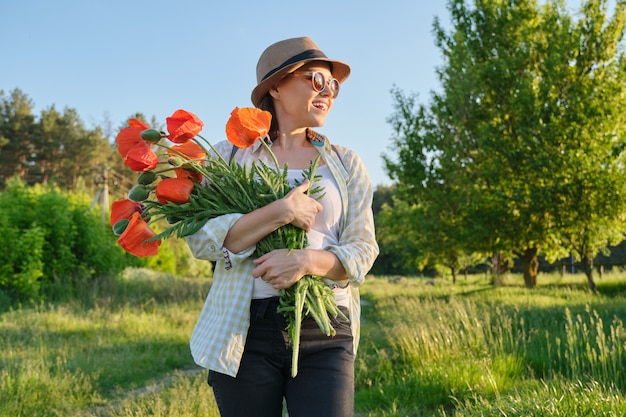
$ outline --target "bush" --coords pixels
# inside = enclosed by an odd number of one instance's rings
[[[37,185],[29,187],[19,180],[10,180],[0,197],[0,233],[5,243],[0,248],[0,257],[5,261],[0,270],[0,291],[14,302],[36,302],[53,293],[63,294],[78,281],[91,281],[115,276],[128,266],[139,266],[143,261],[124,253],[116,244],[116,239],[107,223],[103,225],[101,219],[89,206],[89,199],[86,195],[72,194],[50,186]]]
[[[164,239],[160,247],[158,256],[150,257],[145,259],[145,266],[156,271],[165,272],[176,276],[195,277],[212,277],[212,263],[205,260],[196,259],[192,253],[184,239]],[[155,231],[160,231],[156,226]]]
[[[43,229],[35,226],[21,230],[11,225],[10,219],[2,215],[0,210],[0,230],[5,244],[0,245],[0,258],[4,260],[0,268],[0,290],[5,293],[1,304],[5,304],[12,298],[17,297],[29,299],[36,299],[38,295],[40,286],[39,280],[43,275],[43,246],[45,242]]]

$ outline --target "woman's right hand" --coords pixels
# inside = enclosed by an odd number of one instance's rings
[[[314,223],[316,215],[322,211],[322,205],[317,201],[306,194],[305,194],[309,188],[310,184],[309,180],[307,179],[300,185],[294,188],[283,198],[283,202],[290,214],[290,223],[297,227],[309,232]]]

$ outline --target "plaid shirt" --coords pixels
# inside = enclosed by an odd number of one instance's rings
[[[256,247],[234,254],[222,246],[229,229],[243,214],[230,214],[208,221],[202,229],[186,239],[195,257],[217,262],[213,278],[213,283],[192,334],[190,342],[191,353],[196,363],[212,370],[236,377],[243,352],[250,320],[249,310],[253,288],[253,278],[251,273],[255,266],[250,258]],[[340,223],[339,245],[324,248],[336,255],[344,267],[349,278],[351,295],[350,310],[355,353],[358,346],[360,327],[360,303],[358,287],[362,284],[379,251],[375,236],[372,209],[372,191],[370,179],[358,155],[349,149],[341,146],[331,146],[326,137],[309,129],[309,138],[319,151],[338,184],[343,207]],[[239,150],[235,155],[235,161],[243,166],[259,159],[271,165],[271,158],[258,141],[253,147]],[[218,152],[226,159],[230,158],[232,145],[224,140],[215,146]]]

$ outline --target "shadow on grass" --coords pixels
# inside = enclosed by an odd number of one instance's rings
[[[114,395],[117,390],[133,389],[174,370],[195,368],[189,349],[188,340],[194,320],[201,308],[211,283],[211,279],[179,278],[149,271],[132,271],[132,273],[119,278],[109,285],[80,290],[77,298],[7,311],[0,341],[9,349],[0,355],[0,369],[19,375],[25,367],[48,370],[56,375],[79,372],[87,376],[96,391],[105,396]]]
[[[611,281],[603,282],[601,278],[596,279],[597,288],[599,293],[605,296],[610,297],[626,296],[626,281]]]
[[[79,372],[88,376],[94,389],[104,396],[110,396],[117,391],[130,389],[145,385],[149,381],[178,369],[188,369],[195,366],[189,350],[187,341],[178,340],[173,337],[137,335],[127,335],[127,329],[100,329],[96,327],[79,330],[64,331],[36,328],[4,329],[2,338],[14,347],[23,346],[26,356],[0,360],[0,367],[8,372],[18,372],[25,367],[32,366],[33,360],[50,369],[51,373],[58,374]],[[36,359],[31,356],[34,351],[40,352]]]

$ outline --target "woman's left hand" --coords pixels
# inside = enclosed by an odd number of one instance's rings
[[[286,249],[278,249],[270,252],[258,258],[253,261],[257,266],[252,272],[253,277],[262,279],[270,284],[274,289],[282,289],[289,288],[307,273],[303,267],[306,263],[306,255],[305,250],[293,250],[290,252]]]

